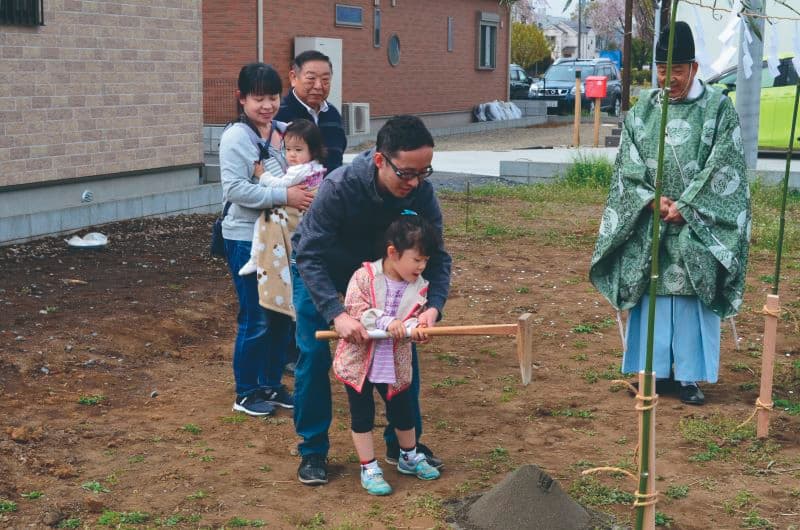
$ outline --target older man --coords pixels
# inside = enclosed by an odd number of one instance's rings
[[[320,128],[327,153],[325,167],[330,172],[342,165],[343,154],[347,146],[347,140],[339,111],[334,105],[327,101],[330,92],[332,75],[334,75],[329,57],[320,52],[311,50],[300,53],[295,57],[289,76],[292,89],[282,100],[280,109],[275,118],[280,121],[290,122],[296,119],[303,118],[313,122]]]
[[[698,80],[693,36],[687,23],[677,21],[671,78],[666,78],[668,29],[661,34],[656,52],[659,85],[668,87],[669,102],[661,202],[653,205],[661,116],[662,90],[643,91],[635,107],[627,114],[609,196],[603,215],[589,276],[595,287],[618,309],[630,309],[622,371],[635,373],[643,369],[646,350],[652,231],[652,208],[659,208],[661,223],[654,346],[654,369],[657,377],[666,380],[673,370],[682,402],[702,406],[706,399],[697,382],[717,382],[720,350],[720,319],[734,315],[742,304],[751,224],[750,198],[738,117],[731,101],[718,90]]]

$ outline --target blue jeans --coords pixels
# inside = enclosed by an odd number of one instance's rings
[[[239,241],[225,239],[226,257],[238,298],[239,308],[237,319],[238,327],[233,356],[233,369],[237,396],[242,397],[261,389],[281,387],[281,381],[287,348],[291,334],[291,317],[265,309],[259,305],[258,288],[256,274],[239,277],[238,270],[249,260],[252,242],[248,241]]]
[[[316,331],[329,329],[329,324],[318,312],[297,270],[296,265],[292,265],[293,300],[297,314],[296,329],[296,341],[299,353],[295,374],[294,398],[295,402],[294,415],[295,431],[303,439],[298,445],[298,450],[302,456],[313,454],[327,455],[330,446],[328,432],[332,419],[332,404],[329,372],[332,362],[330,347],[327,341],[317,341],[314,335]],[[412,345],[412,381],[409,389],[412,399],[414,420],[417,439],[422,435],[421,413],[419,403],[420,379],[416,347]],[[393,425],[387,425],[383,435],[386,442],[396,444],[396,435]]]

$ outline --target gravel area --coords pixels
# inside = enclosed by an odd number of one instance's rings
[[[566,117],[551,117],[547,124],[509,129],[503,129],[434,138],[437,151],[493,151],[515,149],[557,147],[568,146],[572,144],[573,127],[571,118]],[[604,116],[601,124],[599,146],[605,146],[605,136],[610,135],[612,128],[616,126],[618,120]],[[581,145],[588,146],[593,145],[593,122],[584,121],[581,125]],[[347,153],[357,153],[371,147],[373,143],[365,143],[348,149]]]

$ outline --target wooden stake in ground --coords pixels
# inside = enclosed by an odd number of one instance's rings
[[[772,294],[767,296],[767,301],[764,307],[765,319],[765,326],[762,359],[762,368],[759,398],[756,403],[757,415],[757,438],[767,438],[769,429],[769,412],[772,408],[772,386],[777,325],[780,315],[780,302],[778,293],[785,223],[785,216],[789,177],[796,130],[796,123],[798,115],[798,106],[800,102],[800,80],[797,81],[792,122],[788,145],[782,195],[782,199],[777,242],[775,270],[773,280]]]
[[[532,377],[533,345],[533,316],[529,313],[525,313],[518,318],[518,324],[475,325],[453,326],[438,326],[430,328],[425,328],[425,334],[429,336],[485,335],[515,335],[517,342],[517,354],[520,366],[521,379],[524,385],[528,385]],[[331,340],[340,338],[336,331],[328,330],[323,330],[315,332],[315,339],[320,340]],[[373,339],[384,339],[389,338],[389,334],[382,330],[370,330],[368,335]],[[410,336],[410,329],[407,335]]]
[[[649,453],[655,456],[655,408],[658,396],[653,394],[650,398],[643,396],[640,392],[637,396],[636,409],[639,413],[639,448],[644,447],[645,442],[649,444]],[[657,499],[657,493],[655,489],[655,459],[651,458],[648,462],[648,469],[639,471],[647,474],[647,494],[636,495],[635,506],[641,506],[644,512],[644,530],[655,530],[655,506]],[[649,425],[649,436],[645,437],[644,432],[643,417],[647,410],[651,418]],[[645,389],[645,374],[643,370],[639,374],[639,389]],[[655,373],[650,373],[651,387],[655,389]]]
[[[594,115],[594,147],[599,147],[599,137],[601,118],[601,98],[595,98],[595,102],[594,106],[595,110]]]
[[[582,93],[581,88],[581,71],[576,68],[575,75],[575,97],[574,118],[573,147],[580,147],[580,135],[581,113],[581,97]]]

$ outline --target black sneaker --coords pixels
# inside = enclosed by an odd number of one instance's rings
[[[267,389],[263,391],[263,396],[266,402],[274,406],[278,406],[289,409],[294,409],[294,402],[292,394],[291,395],[284,385],[279,388],[275,389]]]
[[[266,401],[261,393],[255,391],[255,393],[242,397],[237,397],[233,405],[232,410],[242,412],[249,415],[259,417],[273,415],[275,412],[275,407],[273,404]]]
[[[327,465],[326,456],[319,454],[311,454],[302,457],[301,463],[298,469],[298,480],[302,483],[308,485],[318,485],[327,484],[328,480],[327,475]]]
[[[683,403],[693,405],[702,406],[705,402],[704,394],[696,384],[692,384],[685,386],[681,386],[680,393],[680,399]]]
[[[444,465],[442,460],[434,456],[432,450],[423,444],[418,442],[416,448],[417,452],[424,454],[429,465],[437,469],[441,469]],[[385,460],[387,463],[394,466],[398,464],[400,452],[399,444],[395,441],[387,444],[387,448]]]

